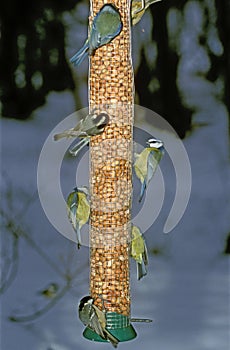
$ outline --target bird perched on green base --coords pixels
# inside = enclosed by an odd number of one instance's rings
[[[131,13],[132,25],[134,25],[138,23],[140,21],[146,10],[150,5],[161,0],[132,0],[131,5]]]
[[[139,201],[140,203],[142,199],[146,189],[155,172],[160,161],[164,153],[164,149],[163,142],[160,140],[153,138],[151,138],[146,142],[147,146],[140,154],[135,154],[136,159],[134,163],[134,168],[136,175],[141,182],[141,189]]]
[[[91,56],[98,48],[111,42],[115,37],[119,35],[123,27],[120,14],[117,8],[112,4],[105,4],[96,15],[93,20],[88,39],[86,41],[82,48],[70,59],[70,62],[77,66],[81,63],[88,54]]]
[[[132,224],[131,239],[131,257],[136,260],[137,270],[137,279],[139,280],[147,274],[147,270],[146,267],[148,264],[148,254],[146,245],[145,240],[138,227],[133,225]]]
[[[77,243],[78,249],[80,248],[81,244],[81,237],[80,230],[84,224],[86,224],[89,219],[90,213],[90,206],[88,198],[89,194],[87,187],[77,188],[76,186],[74,189],[69,195],[67,199],[67,209],[68,217],[73,227],[76,232]]]
[[[62,138],[68,138],[72,137],[75,138],[79,137],[80,138],[84,138],[94,136],[102,133],[104,130],[109,121],[109,117],[107,113],[103,111],[99,113],[99,111],[97,114],[95,109],[84,118],[80,120],[74,128],[71,128],[60,133],[54,135],[54,140],[57,141],[61,139]]]
[[[106,328],[106,313],[102,311],[95,305],[94,304],[94,299],[90,296],[85,296],[80,300],[79,307],[78,306],[79,317],[83,324],[88,327],[104,339],[108,341],[112,344],[114,348],[117,348],[118,343],[119,343],[118,339],[113,336]]]

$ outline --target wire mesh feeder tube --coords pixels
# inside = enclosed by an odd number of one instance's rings
[[[90,181],[91,203],[90,234],[90,293],[98,307],[106,310],[107,329],[121,341],[133,339],[137,334],[130,323],[130,274],[129,270],[131,205],[132,189],[132,150],[133,128],[133,97],[134,93],[133,80],[133,73],[131,55],[130,8],[129,0],[118,0],[113,3],[119,10],[123,24],[122,32],[109,44],[98,49],[90,59],[89,94],[89,100],[90,110],[97,109],[106,111],[110,117],[110,121],[103,134],[91,138],[90,147]],[[93,17],[104,4],[101,0],[91,0],[91,13]],[[83,333],[86,338],[98,341],[104,340],[88,328]]]

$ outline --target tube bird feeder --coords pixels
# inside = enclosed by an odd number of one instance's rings
[[[130,289],[130,252],[132,185],[132,152],[133,138],[134,94],[133,71],[131,53],[130,0],[116,0],[112,2],[119,10],[123,25],[121,33],[110,43],[98,49],[90,59],[89,78],[89,108],[91,112],[94,108],[108,112],[110,120],[104,132],[100,135],[92,137],[90,143],[90,192],[91,196],[90,235],[90,294],[94,299],[97,306],[102,310],[106,309],[107,326],[108,330],[121,341],[130,340],[137,335],[130,322],[130,308],[131,304]],[[91,18],[97,13],[104,4],[103,0],[91,0]],[[98,341],[104,340],[87,327],[83,333],[86,338]]]

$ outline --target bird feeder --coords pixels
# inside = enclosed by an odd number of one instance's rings
[[[133,71],[131,55],[131,39],[130,6],[129,0],[116,0],[112,2],[118,9],[122,18],[123,28],[120,34],[110,43],[100,48],[90,57],[89,80],[89,107],[91,112],[94,108],[106,111],[110,117],[110,121],[102,134],[91,138],[90,145],[90,192],[91,196],[90,235],[90,294],[94,299],[97,306],[102,310],[106,309],[107,329],[120,341],[126,341],[135,337],[136,333],[130,322],[130,308],[131,304],[130,289],[130,242],[131,220],[132,176],[132,156],[133,134],[134,104],[134,94]],[[104,4],[102,0],[91,0],[91,20]],[[86,338],[97,341],[106,341],[87,327],[83,333]]]

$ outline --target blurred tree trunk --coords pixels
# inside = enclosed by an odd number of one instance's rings
[[[229,100],[230,92],[230,23],[229,19],[230,11],[230,0],[215,0],[217,15],[217,26],[220,39],[224,48],[224,52],[221,57],[217,57],[215,61],[212,65],[213,70],[209,72],[211,78],[215,78],[212,76],[215,74],[215,77],[221,74],[224,80],[225,91],[224,92],[224,101],[229,111],[230,111],[230,98]],[[216,70],[216,75],[213,71]]]
[[[185,137],[186,130],[190,129],[191,119],[191,112],[182,105],[182,102],[177,85],[177,71],[179,60],[178,53],[174,51],[170,48],[169,43],[167,24],[167,15],[168,11],[172,5],[171,2],[163,1],[155,5],[150,7],[153,18],[154,27],[153,28],[152,38],[156,41],[158,54],[157,56],[156,69],[149,69],[146,64],[144,55],[142,51],[142,61],[136,77],[136,89],[139,96],[140,104],[153,110],[158,113],[168,121],[178,133],[181,138]],[[152,94],[147,88],[153,74],[159,83],[159,89]],[[174,7],[181,9],[186,1],[173,2]]]
[[[172,6],[172,2],[168,1],[162,1],[155,5],[150,7],[154,25],[152,38],[156,41],[158,54],[157,55],[156,68],[151,68],[147,65],[143,49],[141,62],[136,77],[136,89],[139,96],[140,104],[154,110],[164,117],[175,129],[178,133],[180,137],[184,137],[187,130],[191,129],[191,111],[184,106],[177,85],[177,74],[179,59],[179,53],[169,45],[169,35],[167,25],[167,15]],[[229,110],[230,108],[230,101],[229,97],[230,93],[230,24],[228,16],[230,12],[230,0],[215,0],[214,9],[212,3],[202,2],[200,5],[203,9],[204,22],[203,33],[198,39],[200,43],[207,51],[211,64],[209,71],[202,77],[214,83],[220,78],[224,81],[224,102]],[[216,29],[215,25],[217,27],[219,38],[224,48],[224,53],[211,51],[208,40],[212,40],[210,29]],[[188,1],[174,0],[173,7],[181,12]],[[152,93],[148,88],[152,81],[155,77],[159,87]],[[215,21],[215,11],[217,16],[217,21]],[[214,37],[213,40],[219,40]]]
[[[1,9],[1,13],[0,17],[1,23],[0,61],[1,77],[0,85],[2,106],[2,116],[21,119],[27,119],[33,110],[44,103],[46,95],[50,90],[55,90],[59,91],[67,88],[74,89],[74,84],[70,69],[65,59],[65,36],[64,27],[61,21],[60,12],[75,7],[75,2],[71,0],[66,1],[64,6],[60,1],[55,2],[51,1],[46,2],[37,0],[30,2],[23,0],[19,2],[15,0],[11,0],[0,5]]]

